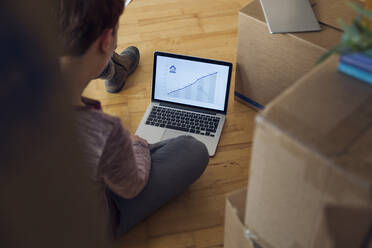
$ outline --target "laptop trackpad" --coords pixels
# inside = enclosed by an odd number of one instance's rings
[[[180,131],[166,129],[163,134],[161,140],[164,140],[173,138],[183,135],[188,135],[184,132],[178,132]]]

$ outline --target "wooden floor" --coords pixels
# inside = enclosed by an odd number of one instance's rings
[[[141,55],[140,65],[136,71],[129,79],[124,89],[119,94],[110,94],[105,92],[103,81],[97,80],[91,83],[83,95],[101,100],[105,112],[120,117],[123,123],[131,132],[135,131],[150,100],[153,56],[153,52],[157,50],[229,61],[235,63],[237,40],[238,11],[250,2],[250,0],[133,0],[127,8],[120,20],[120,25],[117,52],[130,45],[135,45],[140,49]],[[224,213],[225,195],[230,192],[247,186],[255,111],[234,100],[233,94],[235,77],[235,72],[233,75],[227,119],[216,155],[212,158],[205,172],[199,180],[184,193],[161,209],[120,239],[120,247],[135,248],[139,247],[204,248],[223,247]]]

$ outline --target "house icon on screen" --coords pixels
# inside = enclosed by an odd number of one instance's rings
[[[169,68],[169,72],[172,73],[176,73],[176,69],[177,70],[175,66],[173,65]]]

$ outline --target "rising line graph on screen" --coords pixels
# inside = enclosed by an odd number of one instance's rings
[[[215,99],[215,93],[217,76],[218,72],[214,72],[200,77],[193,81],[177,89],[172,90],[166,93],[167,95],[172,97],[184,99],[204,102],[209,103],[214,103]]]

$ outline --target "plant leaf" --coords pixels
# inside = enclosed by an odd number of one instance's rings
[[[360,14],[367,17],[372,20],[372,12],[371,10],[367,10],[361,7],[354,3],[350,2],[348,4],[356,11]]]
[[[330,56],[333,54],[339,54],[341,51],[341,44],[337,45],[331,48],[331,49],[327,51],[317,59],[316,64],[319,64],[325,60]]]

